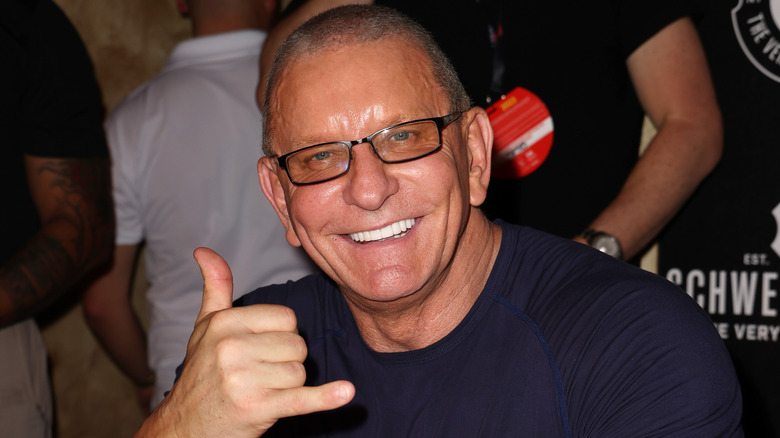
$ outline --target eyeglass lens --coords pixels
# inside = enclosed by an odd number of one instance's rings
[[[392,163],[408,161],[421,157],[438,149],[440,145],[440,134],[437,124],[431,120],[412,122],[389,128],[378,132],[368,138],[375,152],[383,162]],[[289,155],[286,160],[287,170],[293,182],[298,183],[311,183],[323,181],[339,176],[348,170],[350,162],[350,142],[335,142],[315,146],[303,149]]]

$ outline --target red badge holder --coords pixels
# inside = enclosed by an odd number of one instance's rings
[[[517,87],[486,109],[494,131],[493,156],[493,175],[498,178],[509,179],[525,177],[539,168],[548,156],[553,140],[553,123],[552,118],[546,106],[536,95],[521,87]]]

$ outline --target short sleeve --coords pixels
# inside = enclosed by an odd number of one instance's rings
[[[142,211],[142,201],[139,194],[138,183],[140,177],[136,166],[137,154],[133,153],[133,149],[135,134],[128,126],[132,126],[124,115],[124,108],[121,104],[107,120],[106,125],[106,131],[112,158],[111,168],[116,225],[116,243],[120,245],[130,245],[140,243],[143,239],[144,233]]]
[[[680,18],[687,16],[695,16],[699,14],[697,6],[691,0],[657,0],[653,1],[627,0],[617,0],[618,29],[621,47],[625,58],[629,57],[636,49],[668,25]]]
[[[60,9],[50,1],[37,1],[30,25],[22,39],[25,49],[25,59],[28,77],[18,111],[18,134],[25,154],[38,156],[83,158],[108,156],[102,122],[103,112],[100,93],[88,54],[77,32]]]

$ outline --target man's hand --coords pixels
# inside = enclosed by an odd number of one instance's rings
[[[306,375],[302,363],[308,354],[305,342],[297,333],[297,322],[292,309],[275,305],[256,305],[232,309],[232,275],[226,262],[212,250],[199,247],[194,254],[204,278],[203,303],[188,345],[185,365],[180,378],[170,393],[145,424],[136,436],[189,436],[256,437],[263,434],[280,418],[339,408],[351,400],[355,391],[351,383],[344,381],[333,382],[317,387],[303,387]]]

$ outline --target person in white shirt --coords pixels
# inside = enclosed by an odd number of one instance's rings
[[[218,249],[230,262],[237,274],[236,297],[261,284],[281,283],[311,273],[313,268],[304,252],[287,244],[272,207],[259,191],[256,164],[261,152],[261,116],[255,100],[260,52],[277,2],[271,0],[188,0],[194,37],[177,45],[160,73],[126,98],[109,117],[106,125],[113,162],[112,169],[117,222],[116,246],[113,265],[87,289],[83,299],[86,318],[93,332],[120,369],[136,384],[142,406],[156,407],[173,383],[176,367],[184,358],[187,341],[199,310],[202,285],[192,251],[200,245]],[[147,292],[151,313],[148,341],[128,298],[134,263],[143,243],[146,253],[146,272],[150,285]]]

